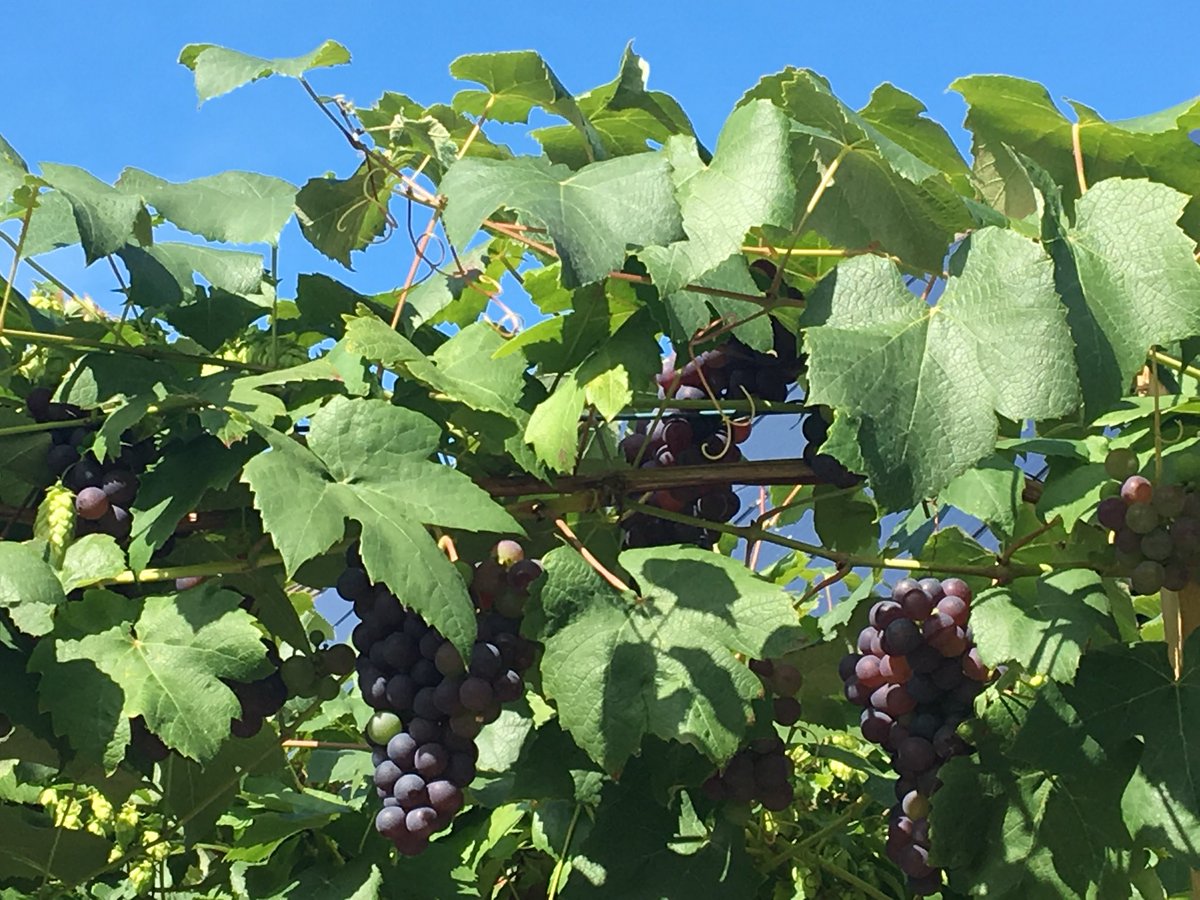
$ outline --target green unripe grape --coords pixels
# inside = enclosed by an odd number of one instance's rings
[[[318,681],[316,688],[316,698],[323,702],[332,700],[338,696],[340,692],[340,685],[336,678],[332,677],[325,677]]]
[[[1145,535],[1154,530],[1160,524],[1160,517],[1154,506],[1150,504],[1137,504],[1130,506],[1126,514],[1126,526],[1135,533]]]
[[[1131,570],[1145,560],[1140,552],[1128,552],[1116,550],[1114,554],[1114,559],[1119,569],[1127,571]]]
[[[1178,481],[1194,485],[1200,484],[1200,453],[1194,449],[1189,452],[1187,451],[1172,455],[1170,458],[1174,475]]]
[[[352,646],[345,644],[335,644],[325,649],[322,653],[320,659],[325,670],[332,675],[340,677],[347,675],[354,670],[356,655]]]
[[[324,632],[318,629],[310,630],[309,637],[311,645],[315,648],[320,646],[327,638]]]
[[[1101,486],[1100,493],[1100,498],[1103,499],[1120,496],[1120,482],[1108,481]]]
[[[474,578],[474,566],[469,562],[461,558],[453,563],[468,590],[471,586]]]
[[[1137,595],[1148,595],[1156,593],[1161,589],[1165,575],[1164,567],[1159,563],[1151,560],[1147,560],[1137,565],[1131,575],[1131,588],[1133,593]]]
[[[316,679],[316,672],[313,663],[307,656],[295,655],[281,662],[279,671],[285,685],[291,695],[300,696],[309,696],[314,688]]]
[[[1137,456],[1132,450],[1125,448],[1111,450],[1106,457],[1104,463],[1105,470],[1110,477],[1118,481],[1123,481],[1130,476],[1137,473],[1139,465]]]
[[[389,740],[403,729],[402,721],[394,712],[380,711],[373,714],[367,723],[365,730],[366,735],[370,741],[378,745],[386,746]]]

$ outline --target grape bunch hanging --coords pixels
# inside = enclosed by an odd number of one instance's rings
[[[352,642],[359,655],[356,663],[359,690],[375,712],[365,728],[375,766],[374,783],[383,807],[376,816],[375,829],[405,855],[420,855],[432,835],[448,826],[465,801],[463,790],[474,779],[478,750],[475,739],[484,726],[499,717],[502,703],[515,701],[524,694],[523,673],[534,664],[536,646],[518,634],[529,586],[542,574],[541,563],[524,557],[522,545],[506,539],[495,546],[490,557],[472,566],[460,563],[477,610],[477,638],[465,662],[456,647],[382,585],[372,584],[354,547],[348,555],[348,566],[337,582],[338,594],[352,602],[361,622],[353,629]]]
[[[138,477],[155,459],[157,451],[152,438],[135,442],[123,435],[120,451],[114,459],[103,462],[86,449],[96,429],[95,425],[80,424],[73,428],[63,427],[51,431],[52,444],[47,452],[46,463],[52,476],[62,478],[62,484],[74,495],[75,535],[80,536],[93,533],[107,534],[120,541],[129,537],[132,525],[129,509],[135,499],[139,484]],[[52,393],[47,388],[34,388],[26,398],[26,408],[36,422],[70,422],[84,419],[84,413],[79,406],[51,401]]]
[[[756,351],[734,338],[713,349],[704,351],[678,369],[669,358],[657,380],[665,400],[746,399],[784,400],[805,363],[797,351],[796,337],[773,319],[773,354]],[[630,464],[645,468],[737,462],[743,458],[739,446],[749,438],[752,429],[750,417],[733,419],[668,408],[653,422],[640,421],[621,439],[620,450]],[[669,511],[680,512],[713,522],[726,522],[737,516],[741,503],[731,485],[681,486],[651,493],[647,504]],[[627,547],[646,547],[679,544],[712,545],[716,534],[702,527],[663,520],[650,515],[635,514],[623,520]]]
[[[864,738],[885,748],[898,775],[895,789],[897,804],[890,812],[886,848],[888,856],[907,875],[910,888],[917,894],[929,894],[941,889],[941,871],[928,865],[930,800],[941,785],[937,771],[946,760],[972,751],[956,730],[973,713],[973,703],[990,676],[974,645],[968,623],[973,592],[962,579],[903,579],[894,586],[891,598],[874,603],[869,614],[869,625],[860,631],[856,652],[844,657],[839,666],[846,698],[863,709],[859,722]]]
[[[1116,562],[1129,572],[1133,594],[1146,595],[1157,593],[1161,589],[1180,591],[1190,582],[1200,581],[1200,457],[1179,457],[1174,466],[1179,483],[1167,482],[1156,484],[1139,474],[1138,458],[1131,449],[1113,449],[1105,459],[1104,468],[1114,481],[1105,486],[1106,495],[1097,508],[1097,520],[1112,533]]]

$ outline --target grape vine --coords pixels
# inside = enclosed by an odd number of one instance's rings
[[[12,256],[0,305],[0,897],[454,897],[959,898],[1200,897],[1200,756],[1200,279],[1194,103],[1136,120],[1064,119],[1041,86],[999,75],[960,78],[973,157],[910,96],[888,84],[852,110],[817,73],[790,67],[750,85],[716,136],[700,135],[674,99],[649,87],[645,62],[627,48],[614,81],[574,94],[534,51],[470,54],[450,64],[465,89],[428,107],[400,92],[354,102],[337,90],[348,50],[332,40],[301,57],[273,59],[199,43],[180,53],[202,102],[267,77],[293,80],[346,145],[305,184],[240,170],[175,183],[130,167],[111,185],[70,164],[31,166],[0,138],[0,238]],[[44,257],[71,246],[117,278],[115,304],[74,294]],[[400,249],[405,259],[390,290],[363,292],[351,264]],[[539,154],[522,155],[502,141],[534,113]],[[301,238],[330,263],[291,273]]]

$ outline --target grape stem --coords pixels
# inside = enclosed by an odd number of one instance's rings
[[[8,278],[5,283],[2,302],[0,302],[0,335],[5,332],[5,325],[13,284],[18,270],[32,215],[37,203],[37,199],[40,188],[35,188],[30,191],[30,196],[22,220],[18,240]]]
[[[1081,142],[1081,124],[1077,121],[1072,124],[1071,132],[1072,144],[1072,151],[1079,190],[1081,195],[1087,191],[1088,187],[1084,170],[1084,163]]]
[[[839,879],[855,887],[863,893],[877,900],[892,900],[888,896],[869,883],[840,866],[815,854],[811,858],[813,862]]]
[[[37,345],[57,347],[84,352],[98,351],[122,353],[147,358],[214,366],[258,373],[266,373],[272,371],[269,367],[206,355],[185,353],[164,347],[148,345],[134,346],[126,344],[116,344],[65,334],[37,332],[13,329],[3,329],[4,337]]]
[[[767,871],[771,871],[784,862],[793,859],[808,848],[818,844],[830,835],[842,830],[846,824],[854,820],[858,814],[868,803],[869,799],[868,795],[861,795],[852,803],[835,819],[827,825],[797,842],[791,844],[788,850],[769,860],[763,868]]]
[[[562,850],[552,872],[547,891],[547,900],[555,900],[557,895],[564,865],[572,843],[575,829],[582,810],[582,804],[576,803],[573,812],[566,834]]]
[[[564,536],[566,540],[601,577],[619,592],[626,593],[634,593],[632,588],[608,569],[586,548],[563,518],[555,518],[555,525]]]
[[[1017,551],[1026,546],[1034,540],[1054,527],[1061,522],[1061,517],[1057,515],[1039,527],[1017,539],[1005,549],[999,557],[999,561],[1002,565],[1006,565],[1010,562],[1012,557]]]
[[[369,751],[370,747],[366,743],[356,742],[338,742],[291,738],[281,741],[280,746],[284,748],[309,749],[358,750]]]
[[[659,518],[733,535],[748,541],[759,540],[775,544],[850,567],[867,567],[877,569],[899,569],[907,571],[925,571],[985,577],[1004,583],[1021,576],[1035,576],[1066,569],[1086,569],[1106,573],[1108,569],[1088,561],[1072,561],[1054,564],[1007,564],[973,565],[926,562],[918,559],[877,557],[846,553],[799,541],[752,526],[740,526],[715,522],[633,501],[627,501],[624,508]]]

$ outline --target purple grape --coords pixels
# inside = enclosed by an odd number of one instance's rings
[[[1097,508],[1097,520],[1104,527],[1111,531],[1117,531],[1125,525],[1127,508],[1125,501],[1119,497],[1110,497],[1101,501]]]
[[[403,809],[407,810],[428,804],[428,797],[425,780],[418,774],[409,773],[401,776],[396,782],[393,789],[393,795]]]

